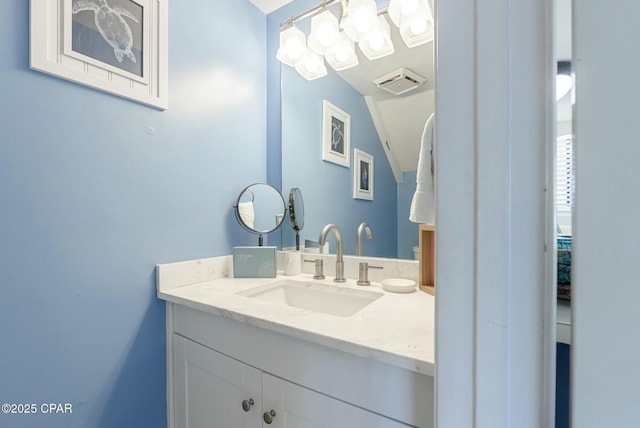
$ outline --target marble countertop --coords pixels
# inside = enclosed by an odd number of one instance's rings
[[[279,276],[275,278],[238,278],[224,277],[172,288],[161,287],[159,274],[158,298],[174,303],[311,342],[427,375],[434,376],[435,335],[434,322],[434,297],[420,291],[405,294],[391,293],[382,289],[380,283],[372,282],[371,286],[365,287],[357,286],[354,279],[350,279],[344,284],[335,284],[329,276],[324,280],[314,281],[311,274],[303,273],[298,276]],[[340,317],[269,302],[239,294],[253,288],[283,279],[313,282],[340,287],[378,292],[383,296],[349,317]]]

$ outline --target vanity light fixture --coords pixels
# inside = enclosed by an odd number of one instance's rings
[[[302,58],[307,48],[305,37],[305,34],[297,27],[292,22],[289,27],[280,31],[280,46],[275,57],[281,62],[290,66],[295,66]]]
[[[326,54],[333,46],[337,42],[340,30],[337,18],[332,14],[330,10],[326,9],[325,11],[311,18],[311,31],[308,42],[308,45],[311,49],[320,54]]]
[[[377,13],[377,8],[375,0],[349,0],[346,13],[345,13],[341,22],[341,26],[350,38],[356,42],[361,42],[365,40],[370,36],[371,32],[375,31],[378,24]]]
[[[323,60],[322,56],[308,48],[305,47],[304,53],[299,61],[296,63],[295,68],[306,80],[314,80],[318,78],[326,76],[328,72]]]
[[[343,30],[339,34],[338,39],[330,51],[325,54],[325,60],[337,71],[348,69],[358,65],[358,59],[355,50],[355,43],[348,37]]]
[[[433,40],[434,36],[434,21],[431,8],[427,0],[390,0],[388,11],[389,16],[394,24],[400,29],[400,33],[404,41],[408,47],[413,47],[418,46]]]
[[[433,21],[426,21],[425,23],[419,22],[414,25],[405,27],[400,29],[400,33],[406,45],[411,48],[433,41],[434,37],[434,28]]]
[[[391,0],[388,8],[377,10],[376,0],[326,0],[321,4],[294,17],[281,25],[280,44],[276,57],[283,63],[292,66],[307,79],[315,79],[327,74],[324,59],[337,71],[344,70],[358,65],[358,59],[355,50],[355,42],[370,61],[392,54],[395,50],[390,35],[390,27],[384,14],[388,11],[391,19],[398,28],[403,39],[410,48],[433,40],[433,17],[428,0]],[[296,21],[311,17],[311,33],[307,44],[305,34],[295,25]],[[328,8],[339,4],[339,12],[337,18]]]
[[[556,102],[562,98],[572,89],[573,85],[573,78],[571,72],[571,63],[567,61],[560,61],[557,63],[556,86]]]
[[[365,39],[359,42],[358,45],[363,53],[369,60],[373,60],[384,57],[393,53],[394,51],[394,47],[390,35],[390,28],[386,19],[382,14],[377,17],[377,23],[374,28]]]

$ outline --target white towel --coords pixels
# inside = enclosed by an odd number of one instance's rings
[[[435,224],[435,208],[434,185],[433,181],[434,175],[434,162],[433,153],[435,145],[435,116],[433,112],[427,120],[425,126],[422,136],[421,145],[418,162],[416,182],[416,190],[413,197],[410,209],[409,220],[416,223],[431,224]]]
[[[249,201],[247,202],[242,202],[238,203],[238,213],[241,219],[242,219],[246,226],[252,229],[254,228],[254,224],[255,216],[253,202]]]

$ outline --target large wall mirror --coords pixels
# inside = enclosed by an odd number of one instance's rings
[[[563,234],[571,234],[571,210],[573,195],[573,172],[572,149],[573,134],[572,123],[572,106],[574,98],[572,89],[571,67],[572,47],[571,0],[555,0],[555,25],[556,33],[555,37],[556,57],[558,65],[558,72],[556,104],[557,118],[557,169],[556,173],[557,181],[556,191],[557,213],[558,225]]]
[[[391,36],[395,51],[392,55],[371,61],[356,47],[359,63],[357,67],[337,72],[327,65],[328,75],[314,80],[307,80],[292,67],[281,64],[281,111],[282,189],[299,188],[305,196],[305,227],[301,234],[301,242],[318,239],[319,231],[328,223],[336,223],[344,233],[344,254],[355,254],[356,232],[360,223],[365,222],[371,226],[374,238],[363,241],[363,255],[409,259],[414,258],[413,247],[418,245],[418,225],[408,220],[410,203],[416,186],[416,171],[422,135],[427,118],[434,110],[433,41],[408,49],[394,24],[390,24]],[[350,116],[350,167],[322,159],[323,109],[324,99]],[[364,152],[373,158],[375,187],[372,200],[354,198],[354,149]],[[387,74],[403,68],[425,79],[416,89],[397,95],[380,89],[374,81]],[[295,0],[276,13],[280,23],[320,4],[317,0]],[[295,231],[286,221],[283,228],[283,247],[295,246]],[[295,24],[308,36],[311,28],[310,19],[303,19]],[[378,1],[380,11],[388,6],[388,1]],[[272,21],[269,32],[278,31]],[[382,17],[391,23],[385,12]]]

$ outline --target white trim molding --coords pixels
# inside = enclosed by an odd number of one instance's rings
[[[575,134],[576,189],[573,220],[572,275],[571,426],[582,428],[638,426],[640,344],[636,330],[640,324],[638,273],[638,255],[640,251],[640,201],[637,197],[640,178],[637,119],[640,115],[638,75],[640,28],[637,24],[640,3],[632,0],[618,0],[604,4],[594,0],[575,0],[573,4],[573,69],[576,75],[573,127]],[[594,34],[592,30],[597,23],[606,23]]]
[[[555,310],[548,309],[556,304],[552,280],[553,257],[549,240],[553,237],[552,192],[547,192],[547,172],[552,171],[548,154],[553,142],[553,58],[551,1],[446,0],[436,3],[436,139],[436,228],[436,427],[441,428],[467,427],[482,428],[535,428],[552,426],[555,377]]]

